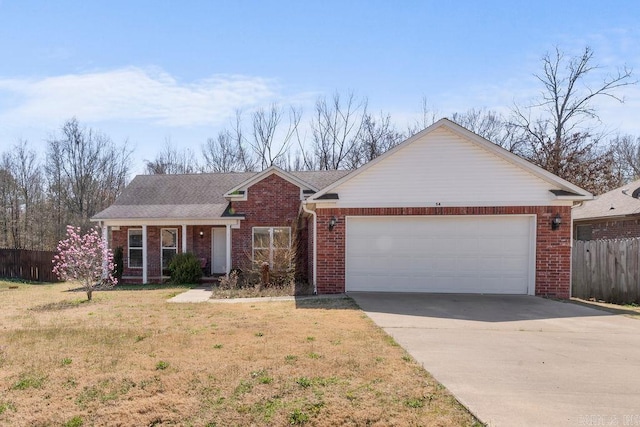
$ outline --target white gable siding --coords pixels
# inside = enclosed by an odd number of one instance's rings
[[[473,143],[445,129],[440,128],[411,143],[332,190],[340,195],[337,207],[370,207],[455,206],[494,206],[567,204],[554,200],[550,184]]]

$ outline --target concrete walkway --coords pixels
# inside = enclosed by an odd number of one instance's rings
[[[491,426],[640,426],[640,320],[570,303],[557,302],[534,297],[518,296],[351,293],[349,294],[374,322],[388,333],[481,420]]]
[[[193,288],[195,289],[190,289],[173,297],[168,300],[168,302],[179,303],[198,303],[205,302],[209,301],[212,293],[211,288]]]
[[[214,303],[228,303],[226,304],[243,303],[270,302],[283,301],[297,301],[315,299],[347,298],[344,294],[321,295],[307,296],[290,296],[268,297],[242,298],[211,299],[211,288],[194,288],[170,298],[167,302],[178,303],[201,303],[205,302]]]

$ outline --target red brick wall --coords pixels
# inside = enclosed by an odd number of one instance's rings
[[[533,206],[531,207],[462,207],[440,208],[375,208],[317,209],[318,238],[317,247],[318,252],[317,279],[318,293],[324,294],[345,292],[345,216],[402,215],[494,215],[517,214],[533,214],[537,215],[536,280],[535,295],[563,298],[570,298],[570,264],[571,260],[570,223],[571,207],[561,207]],[[563,224],[558,230],[551,230],[550,222],[557,212],[562,216]],[[333,231],[328,231],[328,221],[333,215],[339,220]]]
[[[268,227],[292,227],[292,239],[294,238],[300,210],[300,188],[276,175],[272,174],[248,188],[247,201],[233,201],[232,206],[236,213],[245,215],[245,220],[241,221],[240,229],[232,229],[232,268],[245,268],[250,264],[252,257],[252,229],[259,226]],[[306,242],[306,236],[307,228],[298,230],[302,234],[301,238],[303,246]],[[301,265],[307,262],[305,261],[300,263]]]
[[[580,221],[575,223],[576,226],[590,225],[592,230],[591,239],[612,239],[625,238],[640,237],[640,219],[631,219],[629,220],[609,220],[589,222]],[[574,239],[576,236],[574,233]]]
[[[298,225],[300,205],[300,188],[274,174],[251,186],[248,190],[248,200],[232,202],[232,206],[237,213],[245,216],[239,229],[232,229],[232,268],[246,268],[252,257],[252,228],[257,226],[274,227],[292,227],[292,244],[297,236],[299,247],[297,276],[302,279],[307,279],[308,240],[307,235],[308,229],[302,220]],[[161,227],[147,226],[147,236],[148,282],[157,282],[161,280],[160,261],[160,228],[178,228],[178,252],[182,252],[182,226],[165,226]],[[199,258],[206,258],[208,271],[210,271],[212,226],[187,226],[187,251],[195,253]],[[141,282],[142,269],[128,269],[128,227],[123,226],[117,231],[112,231],[112,247],[123,246],[125,270],[122,277],[131,282]],[[203,231],[203,238],[198,234]]]
[[[160,234],[162,228],[175,228],[178,232],[178,253],[182,252],[182,226],[164,226],[160,227],[154,226],[147,226],[147,257],[148,267],[147,274],[149,283],[157,283],[162,281],[161,268],[161,257]],[[119,246],[123,247],[123,258],[124,264],[123,281],[127,283],[142,283],[142,268],[128,268],[128,229],[141,229],[140,226],[133,227],[121,226],[119,230],[112,230],[111,245],[112,248]],[[189,226],[186,231],[189,233]]]

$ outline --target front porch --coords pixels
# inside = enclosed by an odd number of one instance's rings
[[[158,223],[150,222],[137,224],[127,223],[120,224],[108,223],[101,224],[103,238],[108,239],[111,250],[122,246],[123,254],[123,271],[122,282],[127,283],[145,283],[162,282],[169,279],[167,268],[170,261],[176,254],[190,252],[200,259],[206,282],[212,282],[221,275],[228,274],[232,267],[232,228],[239,228],[239,220],[213,220],[207,223],[193,224]]]

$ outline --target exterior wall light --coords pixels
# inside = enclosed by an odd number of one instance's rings
[[[328,228],[331,232],[333,229],[336,225],[338,221],[336,217],[334,216],[332,216],[329,221],[328,224]]]
[[[559,228],[562,223],[562,219],[559,213],[555,215],[551,222],[551,226],[552,230],[556,230],[559,229]]]
[[[203,238],[204,237],[204,233],[201,229],[199,233],[200,238]]]

